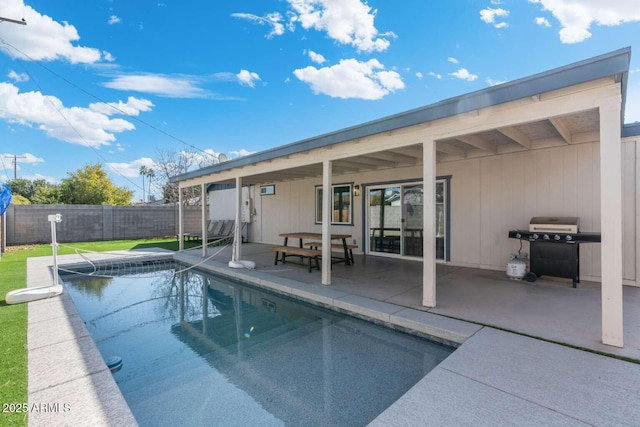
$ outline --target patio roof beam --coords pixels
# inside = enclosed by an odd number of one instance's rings
[[[400,147],[396,148],[392,148],[388,151],[412,157],[416,159],[423,159],[423,148],[414,144],[411,144]]]
[[[496,130],[521,146],[527,149],[531,149],[532,144],[532,140],[514,126],[510,126],[508,127],[499,128]]]
[[[441,152],[458,157],[462,159],[466,158],[467,156],[466,150],[455,146],[449,143],[442,141],[438,141],[436,144],[436,149]]]
[[[373,169],[388,168],[396,166],[396,162],[383,159],[378,159],[373,157],[365,156],[360,156],[347,159],[350,162],[358,163],[366,167]]]
[[[416,157],[406,155],[401,153],[388,151],[389,152],[381,152],[371,153],[363,156],[369,158],[380,160],[385,160],[391,162],[396,166],[402,164],[416,164]]]
[[[470,145],[474,147],[492,154],[497,154],[497,144],[489,141],[484,140],[476,135],[463,135],[465,136],[460,136],[456,138],[458,140],[466,144]]]
[[[370,163],[366,163],[358,161],[357,158],[350,158],[346,159],[334,160],[334,167],[340,167],[357,172],[363,170],[373,170],[378,169],[378,165]]]
[[[549,119],[550,122],[563,139],[566,144],[572,144],[573,142],[572,134],[566,122],[563,118],[558,117],[554,117]]]

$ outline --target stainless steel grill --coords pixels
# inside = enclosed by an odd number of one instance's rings
[[[583,233],[579,231],[579,217],[532,217],[527,230],[510,230],[508,237],[530,241],[530,272],[535,274],[534,278],[545,275],[572,279],[574,288],[579,282],[579,243],[594,243],[602,241],[600,233],[591,232]]]

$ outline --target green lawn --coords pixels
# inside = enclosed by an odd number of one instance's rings
[[[52,252],[50,244],[14,248],[10,247],[0,260],[0,398],[0,404],[21,403],[27,403],[27,356],[26,352],[27,304],[6,305],[5,296],[8,291],[26,287],[26,260],[30,257],[51,256]],[[179,243],[174,239],[167,239],[158,239],[115,241],[60,244],[58,251],[58,255],[74,254],[76,249],[99,252],[157,247],[176,251]],[[0,413],[0,426],[11,425],[26,426],[26,415],[14,413]],[[196,246],[200,242],[185,242],[185,248]]]

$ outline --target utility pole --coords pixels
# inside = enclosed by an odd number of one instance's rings
[[[25,157],[27,156],[8,155],[10,156],[5,156],[5,158],[11,158],[13,159],[14,173],[14,179],[18,178],[17,177],[17,159],[27,158]]]
[[[2,257],[2,253],[6,250],[6,211],[0,218],[0,258]],[[26,25],[26,22],[23,17],[20,21],[3,17],[0,16],[0,23],[7,22],[22,25]],[[18,157],[23,158],[27,158],[24,156],[13,156],[14,160],[14,180],[17,176],[17,161]]]
[[[0,22],[2,22],[4,21],[12,23],[21,25],[25,25],[27,24],[23,17],[22,20],[15,20],[3,17],[0,16]]]

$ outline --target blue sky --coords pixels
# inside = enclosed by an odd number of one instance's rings
[[[135,0],[1,0],[0,17],[26,20],[26,26],[0,22],[0,183],[13,178],[13,156],[19,156],[17,175],[28,179],[43,178],[56,183],[85,164],[101,162],[114,182],[135,191],[134,201],[142,198],[141,166],[152,167],[162,153],[188,150],[201,156],[193,162],[215,159],[220,152],[232,158],[337,130],[564,65],[627,46],[633,47],[629,79],[626,122],[640,121],[640,8],[637,0],[456,0],[438,1],[416,0],[269,0],[255,1]]]

